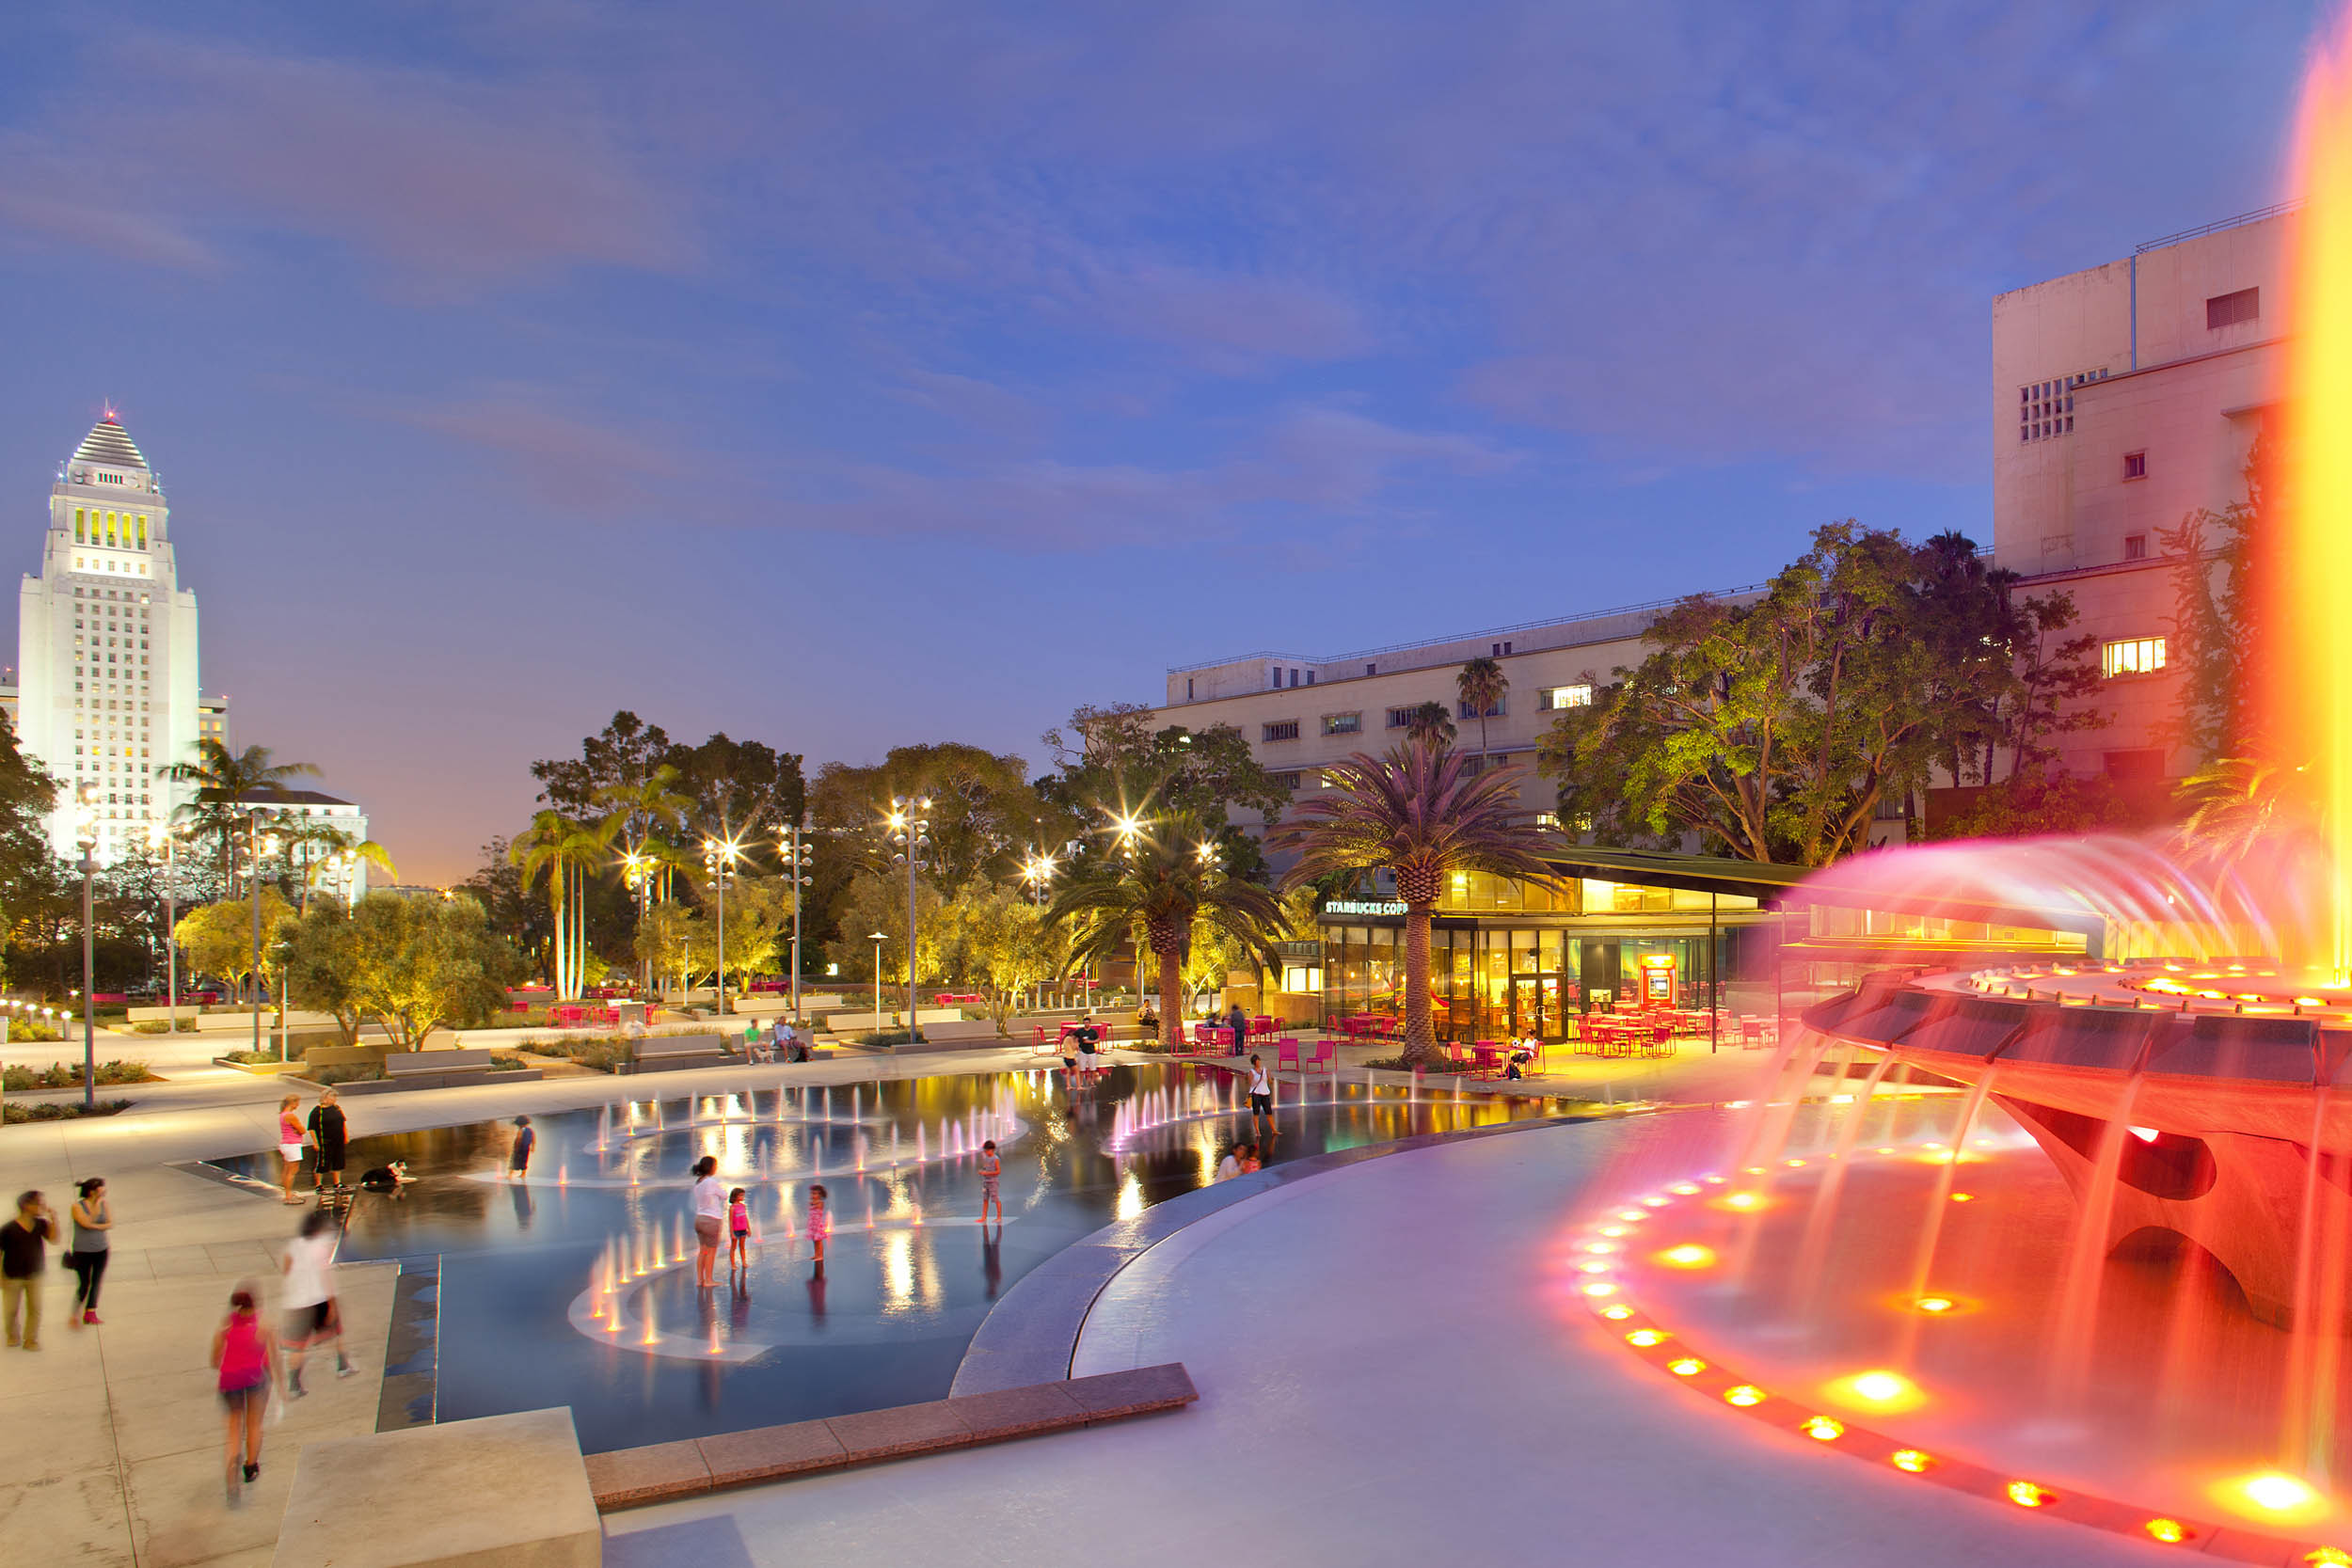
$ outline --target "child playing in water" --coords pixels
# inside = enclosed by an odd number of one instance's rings
[[[820,1264],[824,1261],[825,1246],[830,1230],[827,1210],[828,1191],[822,1184],[813,1184],[810,1189],[809,1203],[809,1233],[814,1251],[814,1261]]]
[[[728,1201],[728,1215],[730,1234],[730,1262],[732,1270],[742,1271],[746,1266],[746,1249],[750,1227],[746,1189],[738,1186],[730,1192]]]
[[[993,1139],[983,1142],[977,1167],[982,1182],[980,1224],[986,1226],[990,1209],[994,1208],[998,1225],[1003,1224],[1003,1212],[999,1192],[999,1180],[1002,1166]]]

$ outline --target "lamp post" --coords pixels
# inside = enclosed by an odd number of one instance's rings
[[[803,840],[807,829],[807,820],[804,815],[799,821],[779,831],[779,850],[784,872],[791,888],[792,916],[790,990],[790,1013],[796,1023],[801,1016],[801,922],[802,888],[812,883],[807,869],[810,863],[810,848]]]
[[[916,946],[916,871],[925,863],[924,852],[930,847],[928,816],[917,814],[929,812],[932,802],[927,798],[905,800],[892,798],[891,842],[900,847],[893,861],[905,865],[907,872],[907,921],[908,974],[906,982],[908,1043],[917,1042],[914,957]]]
[[[275,838],[262,834],[257,808],[249,813],[249,832],[251,857],[249,875],[252,909],[252,982],[253,1001],[251,1051],[258,1059],[262,1049],[262,1016],[264,982],[262,959],[262,867],[264,855],[275,847]]]
[[[882,949],[887,934],[879,931],[871,934],[870,940],[875,943],[875,950],[873,969],[874,982],[874,1012],[877,1033],[882,1031],[880,1009],[880,999],[882,974]]]
[[[638,907],[638,918],[642,940],[642,929],[649,911],[647,893],[651,881],[647,857],[633,849],[626,854],[623,861],[624,880]],[[643,969],[642,990],[650,992],[650,957],[641,958]]]
[[[290,1023],[287,1007],[291,942],[282,940],[273,944],[272,951],[279,965],[278,1024],[279,1060],[281,1064],[288,1060]]]
[[[165,936],[167,963],[167,1033],[177,1033],[176,995],[176,853],[177,834],[167,827],[159,825],[150,831],[149,841],[151,849],[158,849],[164,854],[167,906],[167,923]]]
[[[82,998],[85,1031],[85,1112],[94,1108],[94,1006],[92,995],[94,969],[93,859],[97,839],[97,817],[91,785],[81,786],[74,815],[76,840],[81,855],[83,937],[83,974]]]
[[[1051,853],[1034,850],[1019,873],[1026,886],[1026,891],[1033,903],[1042,906],[1056,867]],[[1033,990],[1033,1007],[1041,1005],[1041,999],[1037,993],[1041,988],[1041,981]]]
[[[704,847],[705,863],[714,880],[717,899],[716,992],[716,1015],[723,1017],[726,1014],[726,999],[724,986],[724,894],[727,877],[740,851],[740,844],[734,839],[721,840],[706,838]]]

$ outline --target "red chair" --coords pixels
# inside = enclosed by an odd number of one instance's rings
[[[1301,1069],[1300,1043],[1296,1037],[1282,1037],[1276,1042],[1278,1054],[1276,1067],[1278,1071],[1286,1066],[1295,1069]]]
[[[1327,1072],[1332,1071],[1336,1054],[1336,1043],[1327,1037],[1317,1041],[1311,1054],[1299,1061],[1300,1071],[1319,1067]]]

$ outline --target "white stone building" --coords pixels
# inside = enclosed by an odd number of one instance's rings
[[[96,816],[98,861],[110,862],[141,844],[188,793],[159,777],[160,768],[194,757],[199,722],[199,625],[196,596],[178,585],[167,505],[158,477],[111,412],[98,422],[62,467],[53,489],[40,573],[24,577],[20,590],[17,724],[20,746],[62,784],[60,801],[50,821],[51,842],[60,856],[75,857],[74,800],[86,790]]]

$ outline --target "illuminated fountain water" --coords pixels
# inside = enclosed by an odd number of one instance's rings
[[[2260,702],[2233,745],[2246,787],[2234,819],[2194,838],[1956,845],[1868,857],[1837,870],[1837,900],[1905,916],[2087,932],[2099,957],[1886,974],[1803,1013],[1758,1098],[1706,1148],[1661,1134],[1563,1248],[1565,1287],[1622,1345],[1682,1386],[1792,1440],[1971,1491],[2009,1506],[2251,1562],[2352,1563],[2352,621],[2340,603],[2352,562],[2352,26],[2313,70],[2302,114],[2289,397],[2264,455],[2262,534],[2249,568]]]

